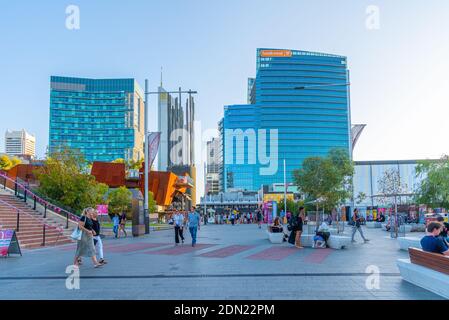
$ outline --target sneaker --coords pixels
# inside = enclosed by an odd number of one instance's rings
[[[365,239],[364,241],[365,243],[371,241],[369,239]]]

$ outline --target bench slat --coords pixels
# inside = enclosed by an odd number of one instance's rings
[[[436,271],[449,275],[449,258],[443,255],[434,253],[426,252],[421,249],[411,247],[409,250],[409,254],[411,263],[423,266]]]

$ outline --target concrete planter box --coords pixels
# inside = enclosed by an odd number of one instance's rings
[[[283,242],[284,233],[274,233],[266,232],[268,233],[268,237],[271,243],[278,244],[282,244]]]
[[[412,247],[417,248],[422,248],[420,242],[421,238],[415,237],[399,237],[398,240],[399,246],[401,250],[409,251],[408,250],[408,248]]]
[[[425,267],[411,263],[409,259],[397,259],[397,265],[401,275],[404,280],[415,285],[430,291],[447,299],[449,299],[449,275],[429,269]]]
[[[382,224],[381,222],[373,221],[368,221],[370,222],[366,222],[366,227],[371,229],[371,228],[375,229],[373,228],[382,228]]]
[[[351,238],[346,236],[332,235],[331,235],[327,243],[328,243],[329,247],[333,249],[342,249],[348,247],[351,243]]]

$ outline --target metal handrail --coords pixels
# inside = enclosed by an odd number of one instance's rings
[[[20,212],[21,212],[28,215],[28,217],[29,217],[37,222],[43,226],[43,241],[42,246],[45,246],[46,230],[48,228],[54,229],[59,232],[56,242],[58,242],[59,238],[59,236],[63,233],[63,229],[59,227],[50,225],[40,220],[21,209],[14,206],[6,201],[0,199],[0,203],[5,205],[15,211],[17,211],[17,221],[16,232],[20,232]]]
[[[18,187],[24,190],[24,193],[27,194],[31,195],[36,201],[47,208],[54,211],[57,214],[61,215],[61,212],[65,213],[65,214],[67,221],[66,225],[66,229],[68,229],[68,221],[71,220],[76,223],[79,222],[80,218],[76,215],[64,209],[57,206],[37,195],[31,191],[24,185],[14,180],[2,173],[0,173],[0,177],[4,178],[4,179],[13,183]]]

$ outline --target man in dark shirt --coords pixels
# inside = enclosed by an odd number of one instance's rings
[[[420,242],[423,250],[427,252],[437,253],[442,254],[449,257],[449,248],[445,243],[439,236],[441,232],[442,228],[442,224],[438,222],[432,222],[428,224],[427,229],[428,235],[422,238]]]
[[[439,237],[446,243],[444,244],[448,245],[448,237],[449,223],[445,222],[444,221],[444,217],[440,216],[438,216],[436,220],[442,224],[442,228]]]

